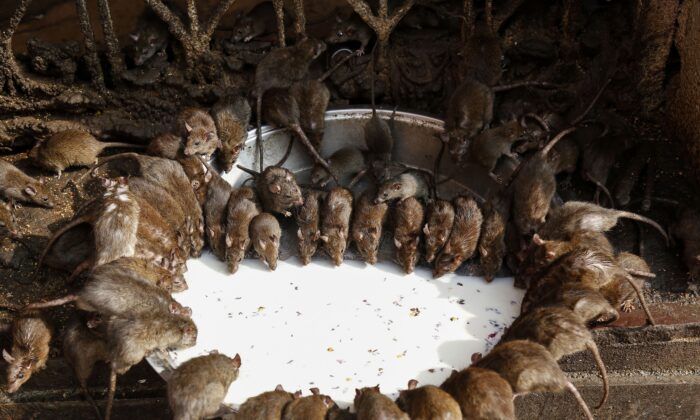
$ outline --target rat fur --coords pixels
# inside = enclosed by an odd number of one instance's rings
[[[484,278],[487,282],[491,282],[501,268],[503,260],[507,251],[505,240],[507,225],[508,213],[497,205],[492,204],[486,213],[484,218],[478,246],[478,250],[480,257],[480,264]]]
[[[261,174],[239,166],[239,168],[253,175],[255,182],[256,191],[261,202],[263,209],[268,212],[281,214],[287,217],[293,216],[290,209],[303,205],[303,199],[301,191],[292,172],[284,168],[273,166],[267,167]]]
[[[331,398],[325,395],[321,395],[317,388],[312,388],[311,391],[313,395],[300,398],[295,398],[286,405],[283,411],[282,420],[325,420],[328,411],[334,404]]]
[[[6,197],[12,204],[15,201],[33,204],[47,208],[53,208],[55,203],[49,198],[48,193],[43,184],[43,180],[37,180],[27,175],[16,167],[11,163],[0,158],[0,196]]]
[[[381,184],[375,197],[375,204],[390,201],[397,199],[403,200],[409,197],[415,197],[421,199],[426,198],[430,195],[430,190],[428,184],[423,175],[415,171],[408,171]]]
[[[349,228],[352,211],[353,197],[352,193],[347,189],[340,187],[334,187],[327,195],[321,209],[321,238],[324,249],[335,265],[338,266],[342,263],[349,238]]]
[[[281,229],[278,221],[271,213],[260,213],[251,220],[249,229],[251,241],[256,252],[262,261],[267,265],[269,269],[274,271],[276,269],[279,253],[279,248],[281,236]]]
[[[488,86],[472,78],[466,78],[453,92],[449,100],[445,122],[445,132],[449,139],[449,153],[453,160],[460,161],[467,151],[469,140],[491,123],[493,116],[494,93]]]
[[[240,264],[249,248],[251,243],[250,236],[250,224],[253,219],[260,214],[261,210],[259,205],[254,198],[255,194],[253,190],[248,187],[243,187],[237,191],[234,191],[231,195],[228,203],[226,215],[225,250],[225,257],[230,274],[236,273]],[[239,190],[246,190],[244,193]]]
[[[321,150],[321,146],[325,128],[325,113],[328,107],[331,95],[329,89],[322,81],[310,79],[297,82],[290,87],[290,92],[295,99],[299,106],[300,116],[299,121],[301,129],[307,134],[311,143],[316,150]]]
[[[423,229],[425,245],[425,258],[428,263],[432,263],[437,255],[442,249],[448,241],[453,226],[455,213],[454,206],[447,200],[438,199],[429,205],[427,219]]]
[[[462,420],[462,415],[459,404],[446,392],[438,387],[431,385],[426,385],[421,387],[417,387],[417,380],[411,380],[408,384],[408,389],[400,391],[397,401],[398,407],[409,415],[412,420]]]
[[[366,262],[373,265],[377,263],[378,252],[382,237],[383,227],[387,219],[388,205],[387,203],[374,204],[373,199],[375,193],[370,190],[366,190],[360,197],[355,207],[353,214],[353,220],[351,230],[351,236],[356,247]]]
[[[474,199],[465,197],[458,197],[453,200],[453,204],[455,211],[454,223],[448,240],[446,244],[434,261],[433,270],[433,277],[436,278],[448,273],[456,271],[463,262],[472,257],[477,247],[483,219],[482,213]]]
[[[293,400],[300,398],[301,390],[294,393],[286,392],[282,386],[278,385],[273,391],[269,391],[247,399],[240,407],[236,416],[236,420],[279,420],[282,416],[285,406]]]
[[[238,158],[247,138],[247,129],[250,122],[251,114],[251,109],[247,100],[241,96],[224,98],[215,104],[212,109],[212,114],[216,125],[218,136],[221,141],[221,148],[218,155],[218,161],[223,171],[227,173],[231,171],[235,162]]]
[[[321,234],[320,227],[320,207],[325,193],[321,191],[309,189],[304,194],[304,203],[297,211],[295,215],[298,228],[297,233],[299,257],[304,265],[308,265],[316,251]]]
[[[190,185],[200,206],[204,206],[209,185],[214,175],[214,174],[201,158],[198,156],[191,156],[187,157],[179,158],[178,161],[190,182]]]
[[[408,197],[397,204],[394,210],[394,220],[395,224],[394,237],[394,244],[397,250],[396,258],[406,274],[413,272],[417,263],[419,255],[418,248],[425,212],[422,204],[415,197]]]
[[[198,155],[209,157],[218,149],[222,146],[221,141],[218,136],[215,123],[213,119],[206,110],[198,108],[185,108],[177,117],[175,130],[185,141],[185,146],[183,152],[185,156]]]
[[[2,201],[0,201],[0,232],[3,228],[7,230],[11,237],[22,237],[18,229],[14,212],[10,204]]]
[[[346,185],[352,178],[366,168],[366,163],[362,151],[354,147],[349,146],[340,149],[335,152],[327,159],[330,169],[342,185]],[[312,184],[324,187],[331,181],[331,176],[323,167],[317,164],[313,168],[311,174],[311,180]]]
[[[343,16],[336,14],[334,23],[325,41],[330,44],[338,44],[352,41],[359,42],[361,51],[366,51],[367,46],[374,35],[372,30],[357,13],[353,13],[349,16]]]
[[[237,379],[242,358],[237,354],[232,358],[220,353],[210,353],[209,355],[201,356],[190,359],[183,363],[174,370],[168,381],[167,388],[170,407],[174,414],[174,419],[182,420],[206,418],[214,415],[220,408],[231,383]]]
[[[453,371],[449,378],[439,386],[456,400],[465,418],[476,420],[500,419],[505,420],[516,420],[515,413],[513,392],[509,383],[493,370],[476,367],[470,367],[461,371]]]
[[[357,413],[358,420],[379,420],[384,419],[405,420],[409,420],[409,416],[400,410],[398,406],[388,397],[384,395],[380,392],[379,386],[367,387],[360,389],[356,389],[356,394],[354,400],[354,406]]]
[[[220,176],[218,174],[214,174],[208,188],[204,208],[203,206],[206,229],[206,234],[209,246],[213,254],[221,260],[225,260],[225,244],[226,218],[227,206],[231,195],[232,189],[231,185]]]
[[[16,392],[24,383],[30,379],[34,372],[44,369],[49,355],[49,346],[52,335],[52,329],[45,319],[36,311],[21,311],[13,320],[10,327],[12,338],[12,346],[9,351],[4,347],[2,352],[3,358],[8,364],[6,371],[6,384],[5,391],[9,394]]]
[[[511,148],[514,142],[518,140],[522,132],[522,127],[519,121],[515,120],[503,124],[497,127],[484,130],[473,138],[469,144],[467,154],[469,163],[470,161],[484,168],[489,172],[493,171],[499,159],[504,155],[511,155]]]

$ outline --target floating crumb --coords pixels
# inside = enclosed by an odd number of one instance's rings
[[[420,309],[418,308],[411,308],[410,311],[410,316],[415,317],[419,315],[420,313]]]
[[[328,347],[327,350],[327,352],[334,352],[334,348],[332,347]]]
[[[264,306],[259,306],[257,310],[258,312],[262,312],[265,308]]]
[[[400,359],[401,358],[405,357],[407,353],[407,352],[405,349],[404,351],[396,356],[396,358]]]
[[[453,316],[451,318],[450,316],[450,321],[455,321],[459,319],[459,317]]]

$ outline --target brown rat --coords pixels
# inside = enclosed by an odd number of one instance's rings
[[[614,308],[619,308],[624,312],[631,312],[634,308],[632,295],[636,294],[650,324],[654,325],[654,320],[646,303],[642,289],[645,282],[637,277],[652,277],[654,276],[646,262],[639,256],[627,252],[623,252],[617,255],[616,263],[628,273],[622,274],[617,274],[612,281],[601,287],[599,291],[610,303]]]
[[[184,278],[181,274],[176,275],[167,269],[153,264],[146,260],[140,258],[128,257],[123,257],[104,265],[113,267],[120,272],[128,274],[136,280],[140,280],[160,288],[170,293],[177,293],[187,290],[188,286]]]
[[[338,44],[351,41],[360,42],[360,51],[366,51],[367,46],[374,35],[373,31],[357,13],[353,13],[349,16],[336,15],[333,26],[325,40],[328,44]]]
[[[185,142],[183,138],[172,133],[161,133],[152,139],[149,143],[146,149],[146,153],[150,155],[171,159],[177,159],[185,156],[184,153]]]
[[[494,93],[490,87],[472,78],[466,78],[453,92],[449,100],[445,122],[445,132],[449,139],[449,153],[453,160],[460,161],[467,151],[469,140],[490,124],[493,116]]]
[[[147,200],[140,197],[135,197],[140,210],[136,235],[137,239],[135,245],[133,256],[144,259],[175,274],[183,274],[186,270],[186,264],[187,256],[184,251],[174,229]]]
[[[320,238],[323,242],[324,249],[335,265],[338,266],[342,263],[349,238],[349,228],[352,211],[353,197],[352,193],[347,189],[340,187],[335,187],[327,194],[326,198],[321,207],[321,232],[322,234]]]
[[[12,203],[16,201],[33,204],[48,208],[53,208],[54,204],[49,197],[42,180],[37,180],[27,175],[12,164],[0,158],[0,196],[3,196]]]
[[[221,147],[218,157],[218,161],[223,171],[230,172],[241,151],[245,145],[245,141],[247,137],[247,129],[250,122],[251,114],[251,109],[247,100],[241,96],[223,98],[212,107],[212,113],[221,143]]]
[[[452,203],[446,200],[438,199],[429,205],[427,219],[423,229],[425,244],[425,258],[428,263],[432,263],[435,258],[447,242],[453,226],[455,211]]]
[[[300,116],[299,122],[302,130],[307,134],[311,143],[316,150],[320,150],[325,128],[325,113],[328,107],[331,95],[327,86],[320,80],[311,79],[298,82],[291,86],[290,91],[292,95],[296,100],[299,106]]]
[[[448,273],[456,271],[463,262],[472,257],[477,247],[481,229],[483,217],[480,209],[474,199],[465,197],[458,197],[453,200],[453,204],[455,211],[454,223],[448,240],[446,244],[434,261],[433,270],[433,277],[436,278]]]
[[[107,405],[105,409],[105,420],[110,420],[111,412],[116,387],[117,375],[123,374],[149,354],[156,351],[164,351],[168,349],[186,348],[195,345],[197,337],[197,328],[191,319],[174,315],[152,315],[135,318],[125,318],[113,317],[108,319],[106,327],[106,338],[110,351],[111,369]]]
[[[225,260],[225,252],[226,248],[225,243],[226,218],[227,206],[231,195],[232,189],[231,185],[210,168],[213,176],[208,188],[205,203],[203,207],[206,230],[206,234],[209,246],[213,254],[221,260]]]
[[[276,32],[275,10],[271,1],[262,1],[245,14],[241,12],[237,14],[231,38],[232,42],[242,42],[247,43],[253,39],[265,34]]]
[[[247,197],[235,190],[231,195],[227,208],[226,219],[225,246],[226,244],[225,255],[228,269],[232,274],[237,272],[239,266],[250,246],[251,242],[249,230],[251,221],[260,214],[261,209],[256,200]],[[246,189],[248,194],[254,196],[254,191],[248,187],[243,187],[239,190]]]
[[[325,169],[330,173],[331,171],[328,163],[319,153],[300,126],[301,116],[300,106],[293,94],[289,89],[279,88],[273,88],[266,91],[263,97],[263,116],[266,121],[277,127],[289,129],[302,143],[314,161]],[[292,141],[288,147],[292,147]],[[335,178],[334,174],[330,175]],[[276,166],[284,162],[284,160]]]
[[[409,420],[409,416],[400,410],[398,406],[388,397],[380,393],[379,385],[374,387],[367,387],[360,389],[356,389],[356,394],[354,400],[354,405],[358,420],[379,420],[384,419],[405,420]]]
[[[652,150],[648,143],[643,143],[634,153],[630,159],[624,165],[623,173],[617,181],[614,193],[615,202],[620,206],[627,206],[630,201],[630,196],[633,189],[637,183],[641,173],[645,166],[649,163],[652,158]]]
[[[347,185],[353,177],[365,169],[366,165],[365,159],[362,151],[354,147],[348,146],[335,151],[327,160],[330,168],[342,185]],[[317,164],[312,168],[311,177],[312,184],[324,187],[331,181],[331,176],[323,167]]]
[[[400,391],[397,401],[398,407],[409,415],[411,419],[418,420],[462,420],[462,415],[459,404],[446,392],[438,387],[431,385],[426,385],[421,387],[417,387],[417,380],[412,380],[408,382],[408,389]]]
[[[264,166],[262,148],[262,136],[261,127],[263,94],[268,90],[274,88],[288,88],[294,83],[303,79],[307,74],[310,63],[327,49],[323,42],[310,38],[304,38],[295,45],[274,49],[264,56],[256,67],[255,80],[256,113],[257,123],[257,146],[260,169],[262,173]],[[289,106],[287,112],[291,112]],[[297,112],[297,124],[299,119]]]
[[[574,385],[570,382],[553,357],[544,346],[525,340],[515,340],[499,344],[485,356],[476,362],[474,366],[493,370],[503,377],[510,385],[514,393],[523,394],[534,392],[560,392],[566,390],[572,393],[587,418],[593,420],[590,410]]]
[[[308,189],[304,194],[304,203],[297,211],[295,215],[298,228],[297,233],[299,257],[304,265],[309,264],[317,249],[318,242],[321,236],[320,225],[320,211],[321,203],[326,193],[316,190]]]
[[[501,268],[503,260],[507,252],[505,239],[508,219],[507,205],[502,207],[497,203],[490,205],[484,216],[478,247],[480,258],[480,264],[484,278],[488,282],[492,281]]]
[[[279,249],[281,234],[281,229],[278,221],[271,213],[260,213],[251,220],[249,228],[250,237],[254,248],[261,260],[273,271],[276,269],[279,253]]]
[[[180,420],[206,418],[212,416],[218,412],[222,404],[231,383],[237,379],[242,358],[237,354],[232,358],[220,353],[211,353],[208,355],[195,357],[186,361],[176,368],[168,380],[167,388],[169,404],[175,418]]]
[[[90,275],[90,279],[79,292],[48,301],[26,304],[25,309],[37,309],[57,306],[72,302],[81,310],[96,312],[108,316],[118,316],[126,318],[132,318],[150,315],[161,315],[178,314],[190,316],[191,308],[184,307],[174,300],[169,293],[149,283],[137,278],[135,273],[126,268],[115,265],[106,264],[95,268]]]
[[[390,126],[385,120],[379,117],[376,111],[375,94],[375,71],[374,54],[372,54],[371,69],[371,93],[372,115],[363,128],[364,134],[365,142],[370,154],[371,160],[391,161],[394,147],[394,137]]]
[[[606,368],[591,333],[582,319],[570,309],[564,306],[555,305],[535,308],[528,313],[520,315],[510,326],[501,339],[501,343],[514,340],[527,340],[544,345],[556,361],[564,356],[585,350],[590,351],[597,365],[603,381],[603,395],[600,402],[596,408],[600,408],[607,400],[609,389]]]
[[[300,398],[295,398],[286,405],[283,411],[282,420],[325,420],[328,410],[335,405],[331,398],[325,395],[321,395],[317,388],[310,388],[313,395]]]
[[[98,162],[98,157],[104,149],[118,147],[134,148],[135,147],[141,148],[145,146],[119,142],[100,142],[92,135],[86,131],[70,129],[55,133],[45,141],[37,143],[28,155],[32,159],[34,164],[44,169],[57,172],[59,178],[65,169],[77,166],[91,166]]]
[[[375,199],[376,204],[397,199],[403,200],[409,197],[414,197],[422,199],[428,197],[430,193],[430,189],[428,183],[423,175],[417,171],[407,171],[381,184],[377,192]]]
[[[207,157],[211,156],[217,149],[221,148],[221,141],[218,136],[215,123],[213,119],[206,110],[198,108],[185,108],[177,117],[175,129],[177,134],[181,136],[185,141],[185,146],[183,152],[186,156],[196,155],[201,155]]]
[[[282,416],[285,406],[293,400],[300,398],[301,390],[294,393],[286,392],[280,384],[273,391],[269,391],[247,399],[240,407],[236,416],[236,420],[279,420]]]
[[[89,328],[84,320],[78,317],[74,317],[65,328],[63,335],[63,355],[67,362],[73,369],[74,373],[85,396],[95,408],[98,418],[102,418],[100,412],[93,400],[87,389],[87,381],[93,371],[94,365],[98,362],[109,362],[109,350],[104,335],[103,328]]]
[[[664,229],[656,222],[646,217],[631,212],[606,208],[588,202],[572,201],[568,201],[564,205],[552,210],[547,220],[538,232],[541,237],[547,239],[566,239],[575,232],[579,230],[587,230],[599,232],[607,232],[615,226],[620,218],[626,218],[641,222],[647,223],[656,229],[664,238],[668,243],[668,236]]]
[[[170,36],[167,24],[149,9],[145,9],[137,21],[135,31],[130,33],[129,36],[133,42],[132,47],[133,61],[136,66],[142,66],[152,58],[157,53],[166,49]]]
[[[10,204],[2,201],[0,201],[0,232],[3,229],[7,230],[11,237],[22,237],[18,229],[14,212]]]
[[[397,249],[397,260],[407,274],[414,271],[418,258],[418,247],[425,213],[423,205],[414,197],[408,197],[397,204],[394,210],[394,216],[393,218],[395,226],[394,235],[394,244]]]
[[[272,166],[267,167],[261,174],[239,166],[237,167],[253,175],[257,194],[265,211],[281,214],[289,218],[292,214],[290,210],[303,204],[303,200],[301,191],[292,172],[284,168]]]
[[[36,371],[44,369],[49,355],[49,345],[52,335],[52,329],[45,319],[36,311],[21,311],[13,320],[10,327],[12,338],[12,346],[9,351],[5,347],[2,351],[3,358],[8,364],[6,373],[7,377],[5,391],[10,394],[16,392]]]
[[[519,121],[514,120],[505,123],[497,127],[486,129],[477,135],[470,141],[467,153],[468,161],[476,164],[484,168],[489,172],[493,171],[499,159],[504,155],[512,156],[511,149],[513,143],[519,139],[523,129]]]
[[[470,367],[461,371],[453,371],[449,378],[442,383],[440,387],[453,397],[458,403],[465,418],[476,420],[498,419],[507,420],[516,420],[513,400],[514,398],[510,384],[497,373],[492,370],[475,367]]]
[[[366,190],[360,197],[353,211],[353,219],[351,229],[351,237],[354,242],[356,247],[366,262],[370,264],[376,264],[378,252],[382,237],[383,226],[387,218],[388,206],[386,202],[375,204],[373,201],[375,194],[372,190]]]
[[[68,231],[54,242],[53,246],[42,255],[41,264],[56,269],[72,273],[82,264],[87,260],[93,260],[95,251],[93,232],[91,226],[84,224]]]
[[[204,206],[209,185],[214,174],[199,156],[188,156],[177,160],[181,165],[186,175],[190,182],[191,187],[194,192],[196,199],[200,206]]]

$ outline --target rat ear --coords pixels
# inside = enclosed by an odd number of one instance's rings
[[[532,238],[532,242],[537,245],[540,246],[544,245],[545,241],[541,239],[541,237],[536,233],[535,233]]]
[[[208,230],[209,235],[213,237],[214,235],[215,237],[215,233],[213,229],[213,228],[209,227]]]
[[[284,391],[283,385],[279,384],[275,387],[275,391]]]
[[[227,247],[231,247],[233,243],[233,237],[232,239],[231,235],[227,234],[225,237],[225,243]]]
[[[358,240],[361,241],[363,240],[364,236],[365,235],[361,232],[359,233],[358,234]]]
[[[423,233],[426,235],[430,235],[430,231],[427,223],[426,223],[423,228]]]
[[[338,234],[341,240],[345,240],[345,235],[344,231],[341,230]]]
[[[471,355],[471,362],[474,363],[478,362],[483,357],[481,352],[476,352]]]
[[[25,193],[30,196],[35,196],[37,193],[36,189],[32,186],[26,186],[24,190]]]
[[[238,353],[237,353],[232,360],[232,362],[235,368],[240,368],[241,364],[242,364],[241,357]]]
[[[278,184],[274,183],[269,186],[269,191],[273,193],[274,194],[278,194],[281,190],[281,186]]]
[[[174,314],[178,312],[179,308],[178,309],[178,304],[175,302],[171,302],[168,307],[169,307],[169,312]]]
[[[4,348],[2,352],[3,358],[7,363],[13,363],[17,360],[5,349]]]
[[[331,406],[333,404],[333,400],[328,396],[327,395],[322,397],[323,401],[323,402],[326,406],[327,407]]]
[[[322,235],[318,238],[324,242],[328,242],[329,241],[329,237],[326,235]]]
[[[356,396],[357,396],[361,395],[361,391],[360,390],[356,388],[355,390]]]
[[[321,235],[320,231],[317,230],[314,234],[313,236],[314,240],[318,241]]]
[[[300,227],[297,231],[297,236],[299,240],[303,240],[303,235]]]
[[[394,238],[394,244],[396,247],[397,248],[401,248],[402,244],[401,243],[398,239]]]
[[[396,191],[400,190],[401,188],[401,183],[397,182],[393,184],[392,185],[392,189]]]
[[[375,390],[376,392],[380,392],[380,388],[378,383],[376,386],[371,389]]]
[[[418,383],[419,382],[415,379],[410,379],[408,383],[408,389],[411,390],[415,389],[417,387]]]
[[[192,127],[186,122],[184,123],[185,127],[185,128],[188,133],[192,131]]]
[[[302,393],[301,390],[297,390],[293,395],[293,399],[297,399],[301,397]]]
[[[132,40],[132,41],[137,42],[139,40],[140,36],[140,34],[138,33],[130,33],[129,36]]]
[[[479,251],[482,257],[484,257],[488,256],[488,252],[486,248],[482,246],[479,246]]]
[[[315,387],[309,389],[313,396],[314,395],[320,395],[320,392],[319,388]]]
[[[259,246],[262,251],[265,251],[266,247],[266,245],[264,241],[260,240],[259,239],[258,244]]]

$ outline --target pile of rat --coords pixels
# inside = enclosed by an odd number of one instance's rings
[[[224,97],[212,109],[184,108],[170,131],[153,138],[143,154],[130,152],[97,159],[105,147],[137,147],[133,144],[100,142],[84,130],[59,131],[33,148],[29,155],[36,165],[61,177],[64,169],[91,165],[89,173],[100,182],[103,192],[79,208],[74,218],[51,236],[41,256],[39,264],[88,278],[78,291],[49,301],[12,306],[17,313],[10,326],[13,345],[2,353],[9,365],[6,390],[13,393],[46,363],[52,330],[40,310],[72,302],[79,310],[63,333],[64,352],[89,400],[86,384],[96,361],[108,362],[111,369],[106,419],[110,414],[117,378],[148,355],[165,355],[166,350],[194,346],[198,334],[189,310],[170,295],[188,288],[183,276],[188,258],[200,256],[205,245],[235,274],[242,259],[254,253],[273,271],[279,258],[282,217],[295,219],[299,259],[307,265],[319,247],[339,266],[350,243],[369,264],[376,264],[385,229],[390,231],[396,262],[409,274],[422,259],[432,265],[434,278],[452,272],[478,254],[484,278],[490,282],[507,259],[518,286],[527,289],[521,313],[489,355],[474,355],[471,366],[450,376],[439,388],[410,381],[395,403],[376,388],[358,389],[354,404],[357,418],[515,418],[513,396],[536,392],[571,392],[587,418],[592,418],[590,409],[556,363],[561,357],[586,349],[592,352],[603,380],[602,406],[608,395],[607,372],[588,328],[617,320],[620,310],[630,310],[636,297],[653,325],[642,291],[644,279],[655,277],[642,257],[614,249],[605,234],[623,217],[650,224],[668,241],[667,233],[654,221],[636,214],[582,201],[557,202],[555,176],[579,167],[612,204],[628,198],[632,187],[612,197],[596,164],[600,156],[592,151],[606,134],[592,133],[585,118],[609,83],[602,83],[587,109],[567,121],[557,116],[526,114],[497,125],[492,121],[495,93],[527,84],[499,85],[500,64],[493,71],[487,58],[471,60],[479,68],[466,76],[449,101],[443,143],[453,161],[480,166],[502,186],[491,197],[482,197],[468,190],[449,200],[438,197],[441,153],[432,171],[393,161],[394,135],[391,124],[378,116],[372,96],[373,114],[364,127],[365,145],[343,148],[324,158],[319,152],[323,137],[323,117],[331,95],[321,79],[309,79],[308,65],[326,49],[325,43],[306,37],[293,46],[274,49],[259,62],[251,97],[256,104],[258,169],[241,168],[252,175],[253,186],[231,187],[209,162],[213,155],[222,171],[231,171],[244,145],[252,112],[246,97]],[[223,412],[222,402],[241,365],[241,357],[214,353],[189,360],[169,373],[168,396],[176,418],[201,418]],[[285,418],[323,419],[353,417],[316,389],[307,397],[278,388],[249,399],[238,410],[236,419]],[[293,172],[283,167],[285,160],[264,166],[261,121],[292,131],[293,141],[300,141],[316,163],[311,176],[312,184],[301,188]],[[0,159],[0,194],[9,201],[0,205],[0,226],[20,241],[13,215],[18,201],[52,208],[41,182]],[[684,256],[693,275],[700,269],[694,226],[700,226],[698,213],[687,209],[672,232],[684,246]],[[107,163],[119,176],[99,177],[98,167]],[[487,30],[471,42],[483,42],[491,36]],[[616,128],[604,123],[603,133]]]

